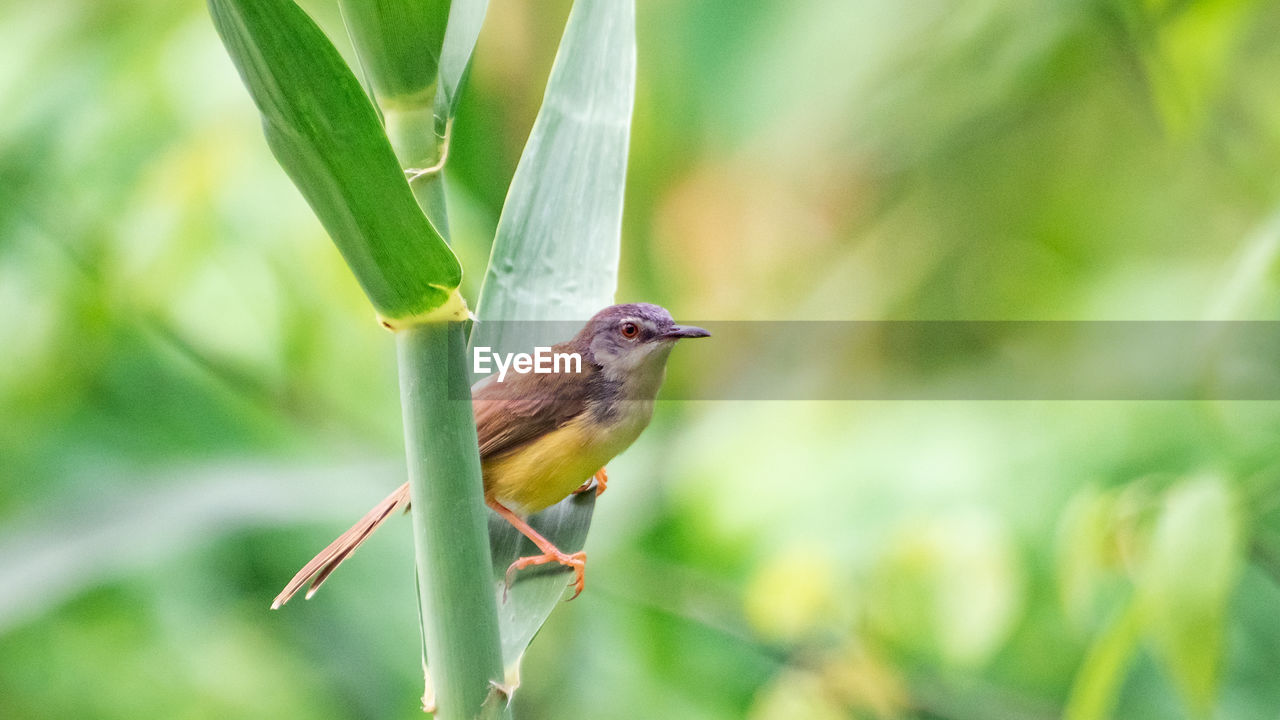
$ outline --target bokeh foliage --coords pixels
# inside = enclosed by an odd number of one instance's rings
[[[419,691],[408,522],[388,525],[312,602],[271,615],[265,606],[295,566],[403,477],[393,358],[359,290],[306,207],[263,150],[258,121],[200,6],[149,0],[64,1],[0,7],[0,184],[0,418],[0,717],[417,717],[402,701]],[[1276,512],[1280,410],[1270,403],[664,403],[645,439],[614,465],[593,525],[588,593],[556,612],[527,657],[516,717],[827,718],[1271,717],[1279,703],[1280,518]],[[660,301],[680,318],[1113,319],[1274,318],[1280,301],[1274,258],[1280,235],[1279,6],[1263,2],[855,2],[662,2],[638,4],[639,67],[619,299]],[[492,2],[461,107],[449,188],[454,246],[465,268],[483,268],[503,197],[535,114],[569,3]],[[675,354],[669,382],[680,387],[716,372]],[[335,3],[309,0],[302,5],[341,39]]]

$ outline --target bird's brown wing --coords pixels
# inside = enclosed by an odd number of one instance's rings
[[[517,448],[568,422],[586,407],[589,396],[589,378],[568,374],[525,374],[511,373],[500,384],[494,376],[477,385],[472,393],[482,459],[496,456]],[[306,595],[308,599],[338,566],[383,522],[398,509],[408,509],[410,500],[409,484],[405,483],[375,507],[299,571],[274,601],[271,608],[279,608],[310,581],[311,585]],[[588,373],[597,372],[598,368],[591,366],[582,368]]]
[[[539,374],[517,374],[511,373],[500,383],[493,377],[478,385],[473,394],[473,404],[477,427],[481,459],[487,459],[511,451],[567,423],[586,408],[590,382],[581,375],[565,373]],[[584,372],[592,372],[595,368],[584,368]]]

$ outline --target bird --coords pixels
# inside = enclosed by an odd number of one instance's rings
[[[478,436],[485,503],[535,544],[541,554],[519,558],[506,570],[507,587],[517,571],[540,564],[556,563],[574,569],[574,599],[585,589],[585,552],[565,553],[531,527],[525,518],[553,505],[572,494],[594,488],[601,494],[607,485],[605,465],[631,445],[649,424],[658,392],[664,380],[668,358],[678,340],[711,336],[704,328],[676,324],[668,310],[648,302],[613,305],[596,313],[573,338],[550,348],[553,353],[577,354],[582,361],[556,372],[530,372],[488,376],[472,386],[472,401]],[[272,603],[277,610],[310,581],[305,598],[311,598],[328,576],[396,510],[409,510],[410,490],[406,481],[299,570]]]

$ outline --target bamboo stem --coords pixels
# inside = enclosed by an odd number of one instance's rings
[[[503,675],[495,596],[490,566],[486,508],[483,501],[476,433],[464,361],[465,340],[461,323],[421,325],[396,333],[415,543],[417,576],[426,654],[430,661],[438,717],[447,720],[488,716],[488,711],[505,707],[505,700],[492,687]]]
[[[484,717],[510,717],[505,698],[493,688],[503,677],[500,636],[489,554],[489,543],[476,431],[465,359],[466,340],[461,322],[413,327],[397,333],[397,349],[412,506],[418,591],[425,661],[430,658],[429,693],[435,693],[436,717],[445,720]],[[437,147],[431,112],[387,112],[389,134],[403,167],[432,163]],[[415,182],[413,192],[424,212],[447,241],[449,235],[442,173],[438,173]]]
[[[487,508],[484,504],[477,435],[466,368],[466,343],[462,323],[415,326],[397,333],[397,350],[415,542],[415,552],[424,661],[431,660],[424,705],[430,704],[433,693],[437,719],[447,720],[511,716],[505,695],[495,689],[504,676],[499,628],[489,552]],[[438,146],[433,115],[429,107],[384,109],[388,135],[403,168],[431,166],[437,158]],[[420,207],[444,239],[449,239],[443,172],[417,179],[412,188]]]
[[[462,323],[436,323],[411,326],[396,333],[396,339],[412,514],[424,666],[431,661],[423,706],[442,720],[470,720],[474,718],[511,718],[505,693],[498,684],[504,678],[499,627],[487,531],[488,511],[484,503],[477,436],[465,359],[466,343]],[[392,99],[378,97],[389,139],[402,169],[429,167],[437,162],[440,146],[432,104],[433,93],[424,88],[408,88],[414,92]],[[414,198],[444,240],[450,239],[442,171],[418,178],[412,185]],[[370,51],[368,39],[352,33],[357,52]],[[368,8],[344,3],[344,11],[366,12]]]
[[[440,145],[444,138],[436,138],[436,123],[431,106],[408,109],[389,108],[383,110],[388,134],[400,163],[405,170],[426,168],[435,165],[439,159]],[[411,188],[423,212],[447,242],[450,238],[446,203],[443,167],[440,171],[421,176],[413,181]]]

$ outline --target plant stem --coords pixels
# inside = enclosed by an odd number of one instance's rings
[[[429,658],[439,717],[446,720],[481,717],[487,702],[505,705],[505,699],[494,695],[489,681],[503,678],[496,606],[493,587],[476,434],[464,359],[465,340],[461,323],[418,325],[396,334],[411,497],[417,570],[425,649]]]
[[[388,135],[402,167],[420,169],[434,165],[439,160],[435,118],[431,106],[383,109]],[[442,170],[414,180],[412,186],[413,193],[423,211],[441,235],[448,241],[449,237],[447,210],[445,202],[444,175]]]
[[[466,342],[462,323],[439,323],[410,327],[396,333],[402,407],[411,494],[424,666],[429,658],[428,693],[434,692],[437,718],[446,720],[511,716],[505,698],[491,685],[504,677],[500,637],[487,531],[488,510],[484,504],[477,435],[466,368]],[[438,157],[433,114],[429,106],[384,109],[388,136],[404,169],[432,166]],[[416,200],[443,238],[449,237],[442,172],[414,180],[413,189]]]

